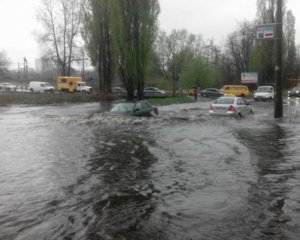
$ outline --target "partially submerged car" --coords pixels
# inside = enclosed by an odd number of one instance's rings
[[[110,112],[115,113],[121,114],[122,115],[133,116],[137,116],[141,117],[146,116],[152,116],[153,114],[158,115],[158,109],[150,104],[150,103],[144,100],[140,100],[142,101],[132,101],[119,103],[114,107],[112,108]]]
[[[253,110],[250,104],[245,99],[241,97],[224,96],[215,100],[209,107],[208,111],[210,116],[218,116],[231,117],[240,118],[253,113]]]
[[[273,86],[262,86],[258,87],[258,88],[254,94],[254,99],[255,101],[262,100],[273,100],[275,95],[275,92]]]

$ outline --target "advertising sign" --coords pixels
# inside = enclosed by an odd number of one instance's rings
[[[257,84],[258,82],[258,72],[245,72],[241,74],[241,83],[244,84],[249,84],[249,83],[253,84]]]
[[[260,25],[256,26],[256,35],[257,39],[274,39],[275,37],[275,24],[267,24],[263,25]]]

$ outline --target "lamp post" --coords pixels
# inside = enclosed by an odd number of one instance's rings
[[[275,70],[276,90],[276,94],[274,104],[274,117],[277,118],[282,118],[283,116],[283,106],[282,93],[283,89],[282,70],[282,39],[283,35],[282,26],[282,0],[277,0],[277,4],[276,23],[276,63]]]

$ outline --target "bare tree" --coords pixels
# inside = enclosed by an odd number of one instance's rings
[[[227,39],[226,46],[226,58],[229,65],[234,73],[234,79],[237,83],[240,79],[241,72],[249,71],[249,64],[251,53],[255,40],[254,27],[254,22],[243,22],[239,24],[239,29],[230,34]]]
[[[52,59],[56,65],[60,74],[69,76],[71,73],[71,69],[72,63],[78,60],[76,56],[76,52],[79,48],[78,44],[78,40],[80,36],[80,31],[82,20],[82,9],[81,0],[41,0],[41,5],[38,11],[38,19],[43,27],[43,31],[38,36],[39,41],[46,49],[47,53]]]
[[[6,76],[6,75],[8,71],[9,62],[5,53],[6,52],[0,52],[0,76],[1,78],[5,76]]]

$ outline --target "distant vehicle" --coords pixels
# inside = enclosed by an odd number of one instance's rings
[[[300,97],[300,86],[296,86],[298,87],[294,87],[292,90],[288,91],[288,96],[291,97]]]
[[[127,92],[125,88],[119,87],[112,87],[112,94],[117,97],[125,97],[127,96]]]
[[[57,79],[57,90],[63,92],[72,92],[91,93],[92,91],[92,87],[88,86],[87,86],[86,82],[83,82],[81,77],[67,76],[58,76]]]
[[[166,97],[167,95],[165,91],[163,90],[161,90],[155,87],[147,87],[145,88],[144,89],[144,97],[148,98],[159,97]]]
[[[262,100],[273,100],[275,95],[275,92],[273,86],[262,86],[258,87],[258,88],[254,94],[254,99],[255,101]]]
[[[220,97],[224,95],[224,93],[220,92],[218,89],[214,88],[207,88],[203,90],[200,93],[201,96],[204,97]]]
[[[223,96],[215,100],[209,107],[208,111],[210,116],[218,116],[231,117],[240,118],[253,113],[253,110],[251,106],[244,98],[238,97]]]
[[[55,90],[55,89],[52,85],[47,82],[41,82],[33,81],[29,83],[28,90],[32,92],[47,93],[45,92],[49,93],[53,93]]]
[[[250,93],[248,87],[244,85],[224,85],[220,91],[225,94],[233,95],[242,97],[246,97],[249,96]]]
[[[128,116],[137,116],[141,117],[146,116],[152,116],[154,112],[154,114],[158,115],[158,109],[150,104],[150,103],[144,100],[139,101],[125,102],[117,104],[116,106],[112,108],[110,112]]]
[[[0,91],[15,92],[17,90],[17,86],[13,84],[6,82],[2,82],[4,83],[0,83]]]

